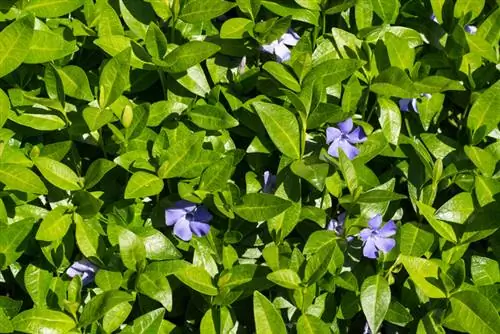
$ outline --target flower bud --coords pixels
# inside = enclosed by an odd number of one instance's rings
[[[32,159],[38,157],[40,153],[40,148],[37,146],[33,146],[30,152],[30,154],[29,154]]]
[[[133,118],[133,110],[131,106],[130,105],[126,105],[123,111],[121,121],[124,127],[125,128],[129,128],[132,122]]]

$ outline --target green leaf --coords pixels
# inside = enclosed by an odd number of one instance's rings
[[[10,109],[10,102],[9,98],[5,92],[1,89],[0,90],[0,127],[3,127],[5,123],[9,117]]]
[[[167,55],[164,60],[164,66],[166,71],[170,73],[176,73],[185,71],[189,68],[200,63],[204,60],[210,57],[219,51],[220,47],[217,45],[212,43],[199,41],[191,41],[176,48]]]
[[[4,270],[22,255],[27,245],[27,238],[32,231],[35,220],[31,218],[27,218],[9,225],[0,225],[0,254],[2,255],[0,258],[0,269]]]
[[[76,66],[72,65],[69,65],[64,67],[56,69],[60,77],[63,84],[64,93],[69,96],[78,99],[89,101],[93,100],[93,94],[90,88],[89,81],[85,72],[81,67]]]
[[[130,65],[131,49],[128,48],[118,54],[106,63],[99,78],[99,105],[101,110],[110,105],[121,96],[124,91],[129,87],[130,83],[129,75],[130,71]]]
[[[474,255],[471,258],[471,272],[473,281],[476,286],[480,286],[491,285],[500,282],[500,269],[498,261],[485,257]]]
[[[495,201],[494,196],[500,192],[500,182],[492,178],[489,178],[478,175],[476,175],[475,180],[475,189],[476,197],[480,205],[480,206],[484,206],[490,203]]]
[[[358,179],[355,168],[352,161],[347,157],[343,150],[339,149],[340,168],[349,190],[351,194],[354,194],[357,189],[358,189],[359,185]]]
[[[235,329],[235,325],[230,311],[227,307],[223,306],[221,308],[215,307],[208,310],[203,317],[200,324],[200,333],[208,334],[229,333]],[[239,326],[236,324],[236,328]]]
[[[34,303],[36,307],[44,307],[47,305],[46,302],[47,296],[49,292],[53,277],[52,273],[39,267],[29,264],[26,268],[24,275],[24,285],[27,291]]]
[[[142,240],[134,233],[120,226],[116,226],[118,233],[118,237],[120,252],[120,256],[124,265],[129,269],[133,271],[139,271],[145,266],[146,258],[146,254],[145,247]]]
[[[452,295],[450,298],[451,306],[451,312],[449,316],[459,323],[462,328],[467,332],[475,334],[476,333],[489,333],[493,334],[497,332],[500,327],[500,317],[494,306],[486,297],[475,291],[462,291]]]
[[[492,176],[495,170],[497,159],[491,153],[487,151],[474,146],[464,146],[464,150],[467,156],[485,176]]]
[[[73,220],[72,215],[66,213],[67,208],[63,206],[58,206],[48,213],[42,221],[36,235],[36,240],[49,241],[53,241],[61,239],[65,236]]]
[[[279,285],[288,289],[296,289],[300,288],[301,280],[296,272],[290,269],[280,269],[282,270],[275,271],[267,275],[267,279]]]
[[[247,32],[248,27],[253,23],[251,20],[244,18],[231,18],[224,22],[221,28],[220,33],[220,38],[227,39],[240,39],[244,37],[245,32]]]
[[[297,322],[297,334],[327,334],[331,332],[329,326],[320,319],[312,315],[306,314],[302,314],[299,318]]]
[[[80,178],[76,175],[74,171],[64,164],[58,161],[49,158],[43,157],[39,157],[34,159],[34,163],[43,176],[51,183],[57,187],[64,190],[72,190],[70,191],[79,190],[82,188],[80,184]]]
[[[306,180],[321,192],[325,186],[325,182],[328,172],[329,168],[328,164],[322,163],[311,163],[307,164],[305,160],[298,160],[291,164],[291,169],[293,173],[302,178]]]
[[[433,216],[435,211],[432,207],[420,202],[417,202],[417,205],[420,212],[425,218],[436,232],[442,237],[449,241],[454,242],[452,243],[457,243],[457,237],[455,232],[452,226],[447,223],[437,219]]]
[[[467,126],[472,132],[473,143],[478,143],[488,134],[494,129],[495,129],[500,121],[500,113],[498,113],[498,105],[500,105],[500,79],[498,81],[482,93],[472,106],[467,119]]]
[[[127,318],[131,312],[133,307],[127,302],[121,303],[115,306],[107,312],[103,318],[102,322],[102,326],[105,332],[109,333],[113,332],[118,329]]]
[[[205,190],[211,192],[219,191],[225,187],[227,182],[231,176],[233,172],[233,156],[228,156],[216,162],[205,170],[202,175],[200,181],[199,190]]]
[[[117,166],[114,162],[101,158],[100,158],[93,161],[89,167],[86,172],[85,179],[85,189],[89,189],[93,187],[112,169]]]
[[[400,4],[398,0],[372,0],[373,10],[383,21],[384,23],[388,23],[390,24],[394,23],[397,17],[399,12]]]
[[[114,113],[109,109],[101,109],[94,107],[88,107],[83,110],[82,115],[90,131],[94,131],[98,130],[102,127],[114,120]]]
[[[17,68],[24,60],[28,54],[32,39],[34,26],[34,17],[30,15],[27,15],[15,21],[3,29],[0,33],[0,48],[2,52],[0,56],[0,77],[3,77]]]
[[[479,16],[481,13],[485,4],[485,0],[473,0],[475,1],[467,0],[458,0],[455,2],[454,11],[454,15],[456,18],[460,18],[465,15],[471,12],[472,16],[470,18],[471,20]]]
[[[37,17],[47,18],[51,18],[65,15],[70,13],[74,11],[83,5],[85,1],[83,0],[31,0],[24,6],[24,10],[33,12]]]
[[[307,286],[310,286],[316,282],[325,274],[327,270],[333,255],[336,247],[336,243],[328,243],[326,246],[322,247],[313,255],[308,258],[307,261],[304,273],[304,281]]]
[[[163,180],[155,175],[145,172],[139,171],[134,173],[127,184],[125,191],[124,198],[128,199],[133,198],[146,197],[158,194],[163,190],[164,185]]]
[[[403,255],[399,255],[402,262],[411,279],[420,290],[429,298],[446,298],[446,295],[438,281],[438,274],[440,266],[440,261],[436,259],[427,260],[422,258]]]
[[[21,125],[34,129],[44,131],[48,131],[59,130],[67,126],[66,125],[65,121],[58,116],[51,114],[46,114],[39,112],[43,110],[43,111],[47,112],[44,109],[40,110],[37,108],[33,108],[29,110],[33,112],[25,112],[19,115],[13,112],[10,113],[9,118],[12,121]]]
[[[197,106],[189,111],[187,115],[192,122],[199,127],[203,129],[212,130],[226,129],[235,127],[239,125],[239,122],[226,111],[222,108],[210,105],[206,104],[208,105]]]
[[[403,69],[412,69],[415,57],[415,52],[413,48],[408,47],[408,41],[405,39],[395,35],[395,34],[389,32],[384,35],[385,47],[386,45],[387,49],[391,66],[397,67]]]
[[[360,297],[362,309],[365,315],[370,328],[372,332],[376,333],[383,321],[389,308],[391,297],[391,293],[388,282],[380,275],[374,275],[365,279],[361,287],[361,292]]]
[[[264,221],[274,217],[288,209],[293,204],[289,201],[270,194],[251,193],[245,195],[241,198],[242,204],[235,206],[234,210],[236,214],[247,221],[254,222]]]
[[[300,92],[301,88],[299,83],[291,72],[282,64],[272,61],[268,61],[263,65],[263,69],[270,74],[270,75],[284,86],[296,92]]]
[[[434,234],[430,230],[427,226],[420,225],[416,223],[406,223],[401,226],[400,236],[400,240],[399,242],[401,254],[406,255],[412,256],[419,257],[425,254],[432,246],[435,240]]]
[[[284,154],[292,158],[297,159],[301,158],[301,134],[298,121],[295,115],[290,111],[280,106],[274,104],[262,102],[255,102],[252,104],[263,123],[271,139],[277,148]]]
[[[147,50],[152,57],[158,59],[163,59],[167,51],[167,40],[165,36],[159,27],[152,21],[147,29],[145,42]]]
[[[404,327],[414,319],[410,312],[400,303],[393,299],[390,304],[389,308],[384,320],[399,326]]]
[[[448,78],[441,76],[428,76],[415,83],[415,88],[422,93],[438,93],[451,90],[456,91],[465,91],[465,87],[458,81],[452,80]]]
[[[187,266],[182,268],[174,273],[177,278],[183,283],[193,289],[205,295],[214,296],[218,295],[218,288],[213,284],[212,279],[209,274],[204,268],[196,266]]]
[[[21,166],[12,164],[0,163],[0,182],[4,183],[8,188],[17,190],[29,193],[42,194],[47,194],[48,191],[44,184],[38,176],[33,172],[29,169]]]
[[[435,213],[435,217],[441,220],[454,223],[460,224],[464,224],[468,217],[472,214],[474,210],[474,206],[473,201],[471,194],[466,192],[463,192],[456,195],[440,207]]]
[[[281,316],[279,312],[275,308],[271,302],[263,295],[259,291],[254,291],[253,296],[253,308],[255,323],[256,334],[266,334],[270,333],[277,334],[285,334],[287,333],[285,325]]]
[[[156,309],[145,314],[135,319],[132,325],[128,325],[120,332],[123,334],[150,334],[157,333],[159,334],[164,332],[160,330],[163,317],[164,319],[165,309]]]
[[[408,76],[402,69],[395,67],[391,67],[381,72],[374,80],[369,89],[379,95],[383,96],[405,98],[413,98],[415,94],[415,90],[412,82]],[[375,0],[378,1],[383,1],[381,0]]]
[[[88,258],[97,257],[99,256],[98,252],[100,248],[104,247],[104,242],[100,236],[100,232],[102,228],[96,220],[88,220],[84,221],[80,215],[76,214],[74,221],[76,225],[76,232],[75,236],[78,247],[84,256]]]
[[[378,101],[380,108],[380,113],[379,122],[382,128],[383,133],[388,142],[394,145],[397,145],[399,140],[399,136],[402,124],[401,112],[400,111],[398,105],[391,100],[383,97],[379,97]]]
[[[68,332],[76,327],[75,321],[69,316],[62,312],[46,309],[36,308],[22,312],[12,319],[12,324],[16,331],[27,333],[46,333],[63,334]]]
[[[101,269],[96,272],[95,278],[95,282],[98,287],[104,291],[114,290],[118,290],[122,283],[122,274],[117,271],[112,271]]]
[[[234,7],[235,7],[235,4],[227,1],[215,0],[207,7],[205,0],[189,0],[183,5],[178,18],[187,23],[194,23],[205,22],[218,17],[222,15]]]
[[[170,260],[182,258],[181,254],[169,239],[162,233],[155,229],[152,228],[148,229],[144,229],[138,233],[142,239],[145,247],[146,253],[146,258],[153,260]]]
[[[157,271],[152,271],[146,272],[140,274],[137,282],[137,286],[138,292],[143,294],[161,303],[169,312],[172,311],[172,291],[168,282],[164,274]]]
[[[360,203],[377,203],[400,200],[407,198],[406,196],[390,191],[379,189],[374,189],[363,193],[359,196],[358,201]]]
[[[0,309],[0,333],[10,333],[14,332],[14,328],[8,316],[6,315],[4,310],[2,309]]]
[[[158,176],[161,178],[170,178],[183,176],[185,174],[188,167],[195,163],[195,159],[199,156],[202,148],[202,144],[205,137],[205,132],[201,131],[190,135],[189,138],[183,138],[174,142],[164,153],[161,158],[162,161],[165,161],[158,170]]]
[[[92,298],[83,308],[83,310],[79,320],[79,326],[85,327],[89,325],[102,318],[106,313],[117,305],[123,303],[132,301],[135,299],[128,293],[123,291],[115,290],[110,290],[112,291],[107,291]]]
[[[29,52],[24,59],[24,63],[31,64],[38,64],[53,61],[69,55],[77,51],[76,42],[74,41],[69,41],[65,40],[62,34],[55,33],[51,31],[34,30]]]

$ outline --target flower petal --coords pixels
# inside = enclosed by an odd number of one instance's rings
[[[333,141],[331,145],[329,146],[328,150],[328,154],[333,157],[338,158],[339,156],[338,151],[339,145],[341,140],[340,139],[336,139],[338,140]]]
[[[291,55],[291,52],[285,44],[281,43],[280,43],[275,47],[274,52],[277,58],[277,61],[281,63],[282,62],[284,62],[290,59]]]
[[[300,38],[300,36],[291,29],[287,29],[289,30],[284,34],[282,36],[280,39],[280,42],[286,44],[284,45],[294,46],[297,44]]]
[[[410,107],[411,102],[412,104],[412,99],[404,98],[402,99],[400,99],[398,103],[399,105],[400,110],[403,112],[408,112]]]
[[[360,231],[359,235],[362,240],[366,242],[370,237],[373,233],[373,230],[369,228],[364,228],[364,229]]]
[[[373,238],[368,238],[368,239],[364,245],[363,250],[363,255],[368,258],[375,259],[377,258],[377,251]]]
[[[210,226],[209,224],[193,221],[190,224],[191,231],[197,236],[200,237],[202,237],[208,234],[210,230]]]
[[[187,241],[189,241],[192,237],[192,232],[191,230],[189,221],[184,218],[181,218],[174,226],[173,232],[176,236],[182,240]]]
[[[377,214],[368,221],[368,223],[369,227],[373,230],[377,230],[379,229],[381,224],[382,224],[382,216],[379,214]]]
[[[418,102],[416,98],[415,98],[411,100],[411,105],[413,109],[414,112],[418,113],[418,109],[417,102]]]
[[[472,35],[475,35],[477,32],[477,27],[473,25],[468,25],[468,24],[464,26],[464,30],[468,33]]]
[[[346,140],[340,140],[339,142],[339,146],[344,152],[347,156],[349,160],[351,160],[355,158],[359,153],[359,151],[356,147],[352,145]]]
[[[396,245],[396,241],[394,239],[390,238],[385,238],[377,236],[376,236],[372,238],[374,242],[376,247],[380,250],[381,250],[385,253],[387,253],[392,250],[395,246]]]
[[[81,277],[82,281],[82,285],[84,286],[89,284],[93,282],[96,274],[92,273],[85,272]]]
[[[347,135],[349,143],[354,144],[361,143],[367,140],[367,138],[364,132],[363,128],[358,126],[349,134]]]
[[[397,227],[395,223],[391,220],[389,220],[384,226],[379,229],[377,235],[384,238],[390,237],[396,234]]]
[[[352,118],[349,118],[345,120],[344,121],[337,124],[342,133],[347,134],[351,132],[353,128],[353,123]]]
[[[338,215],[337,219],[340,225],[341,224],[343,226],[345,222],[346,214],[346,212],[343,212]]]
[[[341,137],[342,133],[339,129],[332,127],[328,127],[326,130],[326,142],[328,145],[330,144],[337,139]]]
[[[194,213],[193,218],[191,221],[192,222],[197,222],[206,223],[210,221],[213,217],[207,209],[203,206],[199,206]]]
[[[165,218],[166,224],[167,226],[171,226],[175,224],[178,220],[182,218],[188,213],[196,209],[196,204],[190,202],[185,200],[181,200],[176,202],[172,208],[170,208],[165,211]]]
[[[330,231],[334,231],[337,224],[337,221],[335,219],[331,219],[328,223],[326,227],[326,229]]]
[[[277,39],[268,44],[263,45],[261,46],[261,50],[267,53],[274,54],[274,51],[278,44],[279,44]]]
[[[72,264],[70,268],[71,268],[77,271],[84,272],[88,271],[93,272],[94,272],[99,268],[87,259],[82,259],[78,261],[77,261]]]
[[[262,189],[263,194],[264,193],[272,193],[273,190],[276,184],[276,175],[274,175],[268,171],[265,171],[263,175],[264,181]]]

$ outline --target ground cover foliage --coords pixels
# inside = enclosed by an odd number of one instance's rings
[[[300,333],[498,333],[500,326],[500,240],[499,171],[500,72],[499,60],[500,15],[499,0],[79,0],[2,0],[0,8],[0,333]]]

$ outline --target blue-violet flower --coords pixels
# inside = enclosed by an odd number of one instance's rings
[[[475,35],[477,32],[477,27],[473,25],[469,25],[467,23],[464,27],[464,29],[468,34]]]
[[[195,204],[185,200],[181,200],[176,202],[172,208],[165,210],[165,218],[167,226],[173,226],[173,234],[185,241],[189,241],[192,237],[192,233],[199,237],[207,235],[210,229],[210,225],[208,223],[213,217],[204,206]]]
[[[66,274],[72,278],[76,276],[80,276],[82,280],[82,285],[86,285],[93,282],[95,276],[99,268],[87,259],[82,259],[75,262],[67,269]]]
[[[294,46],[299,42],[300,36],[291,29],[287,29],[289,30],[284,34],[277,40],[275,40],[268,44],[262,46],[261,48],[264,52],[276,55],[277,61],[281,63],[290,59],[291,55],[291,50],[286,46]]]
[[[407,112],[411,110],[412,110],[417,113],[420,111],[418,111],[417,102],[417,98],[411,98],[413,99],[405,98],[401,98],[398,103],[400,110],[403,112]],[[433,96],[432,95],[427,93],[423,93],[419,96],[429,99]]]
[[[337,218],[338,219],[331,219],[327,225],[327,230],[333,231],[338,235],[342,235],[344,232],[344,225],[346,216],[346,212],[342,212],[344,213],[339,214]]]
[[[396,242],[392,237],[396,234],[396,230],[397,228],[394,222],[390,220],[382,227],[382,216],[378,214],[370,219],[368,223],[369,227],[361,230],[359,235],[363,242],[363,255],[368,258],[374,259],[378,257],[380,251],[387,253],[395,246]]]
[[[328,154],[334,157],[339,158],[339,153],[338,151],[340,147],[351,161],[355,157],[359,154],[359,150],[352,144],[362,143],[367,139],[363,129],[359,126],[353,129],[353,122],[351,118],[349,118],[344,121],[337,124],[338,128],[332,127],[328,127],[326,131],[326,142],[329,146],[328,150]]]
[[[273,192],[276,185],[276,175],[274,175],[270,172],[269,171],[265,171],[263,175],[263,181],[264,179],[262,190],[263,193],[271,193]]]

